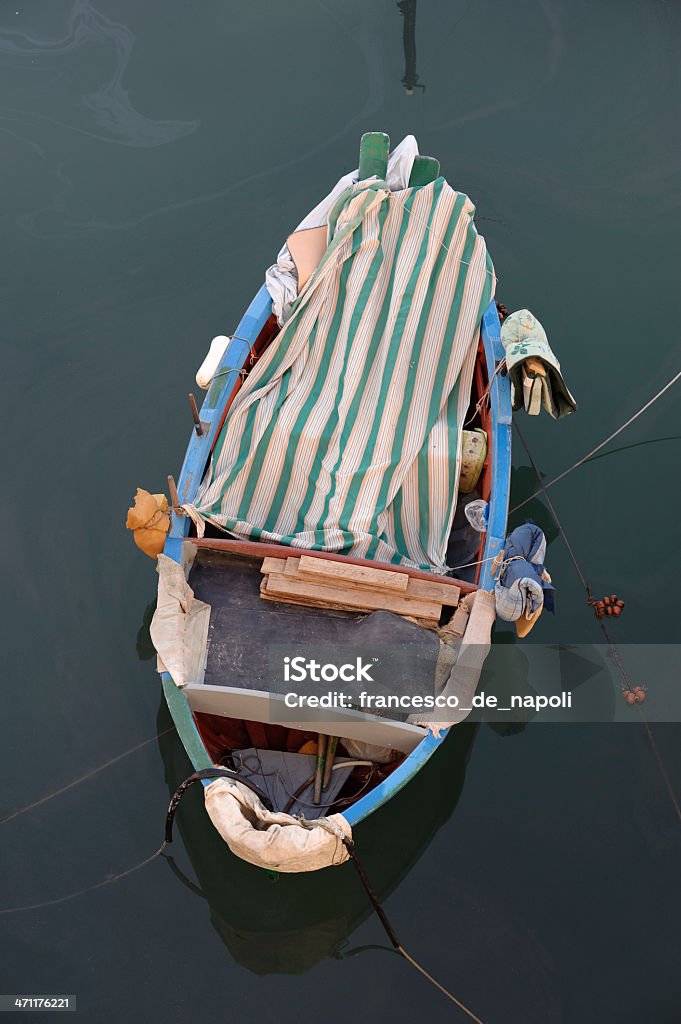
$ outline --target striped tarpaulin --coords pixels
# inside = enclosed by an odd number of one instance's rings
[[[440,178],[428,185],[392,193],[379,181],[362,182],[344,192],[329,216],[329,244],[322,262],[296,301],[286,325],[246,379],[231,408],[194,504],[185,507],[202,532],[206,520],[237,536],[321,549],[444,572],[447,541],[456,505],[461,426],[468,405],[481,318],[494,293],[494,272],[483,241],[474,228],[472,202]]]

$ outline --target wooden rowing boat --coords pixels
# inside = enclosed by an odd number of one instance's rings
[[[323,640],[325,624],[343,619],[356,623],[361,614],[379,606],[406,614],[412,605],[415,619],[431,627],[449,593],[460,595],[493,588],[492,561],[502,547],[506,529],[510,475],[511,406],[508,380],[495,371],[504,354],[500,341],[498,316],[493,302],[483,316],[470,407],[475,414],[471,425],[480,425],[488,435],[488,451],[478,490],[489,503],[488,531],[481,535],[476,565],[459,573],[459,578],[437,576],[423,571],[318,551],[305,552],[280,545],[225,537],[210,530],[199,540],[190,518],[174,510],[164,554],[174,561],[191,567],[188,580],[197,598],[211,604],[211,618],[203,674],[179,688],[168,671],[162,673],[164,694],[182,743],[196,771],[222,764],[234,767],[233,751],[246,748],[294,753],[319,736],[340,736],[339,754],[343,754],[343,739],[368,735],[333,717],[317,724],[273,720],[267,692],[247,677],[265,638]],[[192,434],[177,485],[180,505],[193,500],[217,437],[245,374],[278,333],[268,293],[264,285],[248,307],[222,360],[222,370],[215,375],[200,412],[200,425]],[[395,751],[391,761],[368,772],[366,765],[352,766],[332,802],[352,829],[370,816],[413,778],[443,742],[448,730],[436,733],[423,726],[355,712],[356,716],[373,721],[372,743]],[[372,587],[353,586],[359,604],[354,607],[335,600],[323,566],[345,575],[389,569],[390,582],[379,599]],[[431,586],[440,592],[435,604],[427,598]],[[304,562],[307,575],[301,577],[300,564]]]
[[[252,863],[287,872],[312,870],[347,859],[351,831],[410,781],[440,746],[450,726],[467,717],[494,620],[494,566],[505,539],[510,477],[511,396],[508,379],[499,371],[504,356],[493,292],[493,267],[473,224],[473,205],[444,182],[434,158],[414,156],[408,186],[387,187],[389,138],[370,132],[361,141],[359,183],[345,189],[329,210],[326,225],[298,231],[287,240],[298,269],[297,296],[281,334],[267,287],[256,294],[215,369],[200,413],[191,396],[195,425],[177,485],[169,478],[173,511],[163,554],[159,558],[159,599],[151,633],[162,663],[163,691],[183,745],[203,783],[208,816],[233,851]],[[462,497],[456,498],[465,426],[479,432],[464,435],[479,459],[464,485],[487,503],[486,531],[477,533],[466,521]],[[442,714],[421,713],[436,694]]]

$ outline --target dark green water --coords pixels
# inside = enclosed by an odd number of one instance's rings
[[[668,1],[418,0],[416,90],[405,94],[401,14],[392,2],[222,2],[14,0],[0,7],[1,270],[5,488],[3,501],[5,608],[2,814],[32,802],[169,726],[143,622],[156,577],[122,525],[136,485],[162,490],[167,472],[178,472],[189,429],[186,396],[211,337],[232,331],[286,234],[355,160],[361,131],[383,128],[395,141],[412,131],[454,185],[472,196],[500,278],[498,295],[511,308],[529,305],[544,322],[580,405],[579,416],[524,427],[540,467],[553,476],[617,426],[679,369],[678,281],[681,192],[679,6]],[[489,1024],[669,1024],[681,1020],[678,929],[681,828],[641,726],[530,726],[515,735],[464,726],[398,800],[357,834],[369,869],[406,946]],[[375,946],[386,944],[349,867],[276,883],[232,858],[213,834],[194,793],[180,814],[174,858],[74,901],[1,918],[0,992],[77,993],[80,1019],[90,1022],[226,1020],[360,1022],[457,1019],[457,1012],[402,961]],[[678,642],[679,438],[627,450],[592,463],[556,487],[553,497],[596,592],[618,590],[628,601],[618,634],[631,643]],[[189,770],[176,738],[171,732],[96,776],[1,827],[0,908],[38,903],[89,885],[144,858],[159,845],[168,792]],[[547,563],[559,585],[559,617],[542,619],[540,641],[596,643],[600,638],[560,539],[552,542]],[[679,391],[672,391],[628,432],[622,445],[679,435]],[[681,788],[680,727],[655,726],[655,735],[677,793]]]

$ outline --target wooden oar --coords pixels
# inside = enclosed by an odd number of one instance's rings
[[[319,805],[321,801],[322,788],[325,771],[328,737],[323,734],[318,734],[318,745],[314,786],[313,801],[314,805]]]
[[[334,736],[330,736],[328,739],[324,772],[322,786],[322,790],[324,790],[328,787],[331,777],[338,741],[338,737]]]

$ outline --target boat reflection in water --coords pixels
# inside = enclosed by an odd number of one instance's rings
[[[213,925],[236,961],[256,974],[305,972],[326,957],[334,954],[372,911],[351,863],[310,873],[282,875],[276,878],[232,855],[210,821],[204,807],[201,787],[195,786],[186,794],[174,821],[198,879],[198,887],[170,860],[171,867],[179,878],[207,901]],[[385,899],[413,867],[443,824],[452,816],[461,792],[477,726],[465,723],[454,728],[434,758],[380,812],[363,822],[356,836],[358,851],[379,900]],[[158,740],[170,795],[192,770],[177,733],[173,729]],[[163,700],[158,714],[158,733],[165,732],[173,724]]]

